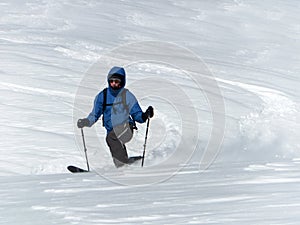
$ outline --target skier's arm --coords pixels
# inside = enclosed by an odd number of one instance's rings
[[[126,96],[126,101],[128,105],[129,109],[129,113],[133,120],[137,122],[142,123],[144,122],[142,118],[142,114],[143,114],[142,110],[135,96],[129,91],[127,91]]]
[[[130,114],[134,121],[141,123],[142,123],[146,122],[144,121],[142,116],[143,114],[143,112],[138,102],[136,102],[133,106],[130,111]]]
[[[96,97],[94,101],[94,105],[92,110],[90,114],[89,114],[87,118],[89,121],[90,122],[89,127],[90,127],[95,123],[96,123],[98,119],[99,119],[103,112],[103,92],[100,92]]]
[[[148,108],[146,112],[144,114],[137,100],[134,95],[130,92],[129,93],[129,97],[128,95],[129,100],[129,104],[130,114],[134,121],[136,121],[140,123],[144,123],[147,120],[148,116],[153,117],[153,109],[152,107]]]

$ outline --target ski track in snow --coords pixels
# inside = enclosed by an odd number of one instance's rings
[[[299,59],[300,44],[299,1],[293,0],[284,2],[262,1],[192,1],[137,2],[129,0],[111,1],[82,0],[57,2],[49,1],[30,1],[22,2],[14,0],[1,2],[0,35],[0,107],[1,111],[0,174],[0,224],[171,224],[299,224],[299,169],[300,162],[299,127]],[[184,115],[191,126],[190,133],[196,125],[199,129],[199,145],[190,162],[180,165],[159,166],[174,153],[181,137],[181,118],[171,104],[160,98],[151,97],[140,100],[144,109],[150,104],[155,107],[156,112],[151,124],[146,155],[146,167],[142,170],[138,164],[118,170],[113,167],[110,155],[105,144],[105,134],[99,121],[96,129],[99,141],[92,136],[90,130],[86,130],[88,154],[93,172],[85,174],[69,174],[65,168],[71,164],[86,168],[81,139],[75,124],[77,118],[73,118],[75,95],[83,77],[92,64],[101,59],[102,55],[119,45],[145,40],[169,41],[188,48],[204,60],[218,83],[225,101],[226,128],[221,152],[211,167],[204,171],[199,170],[199,163],[210,136],[212,125],[210,108],[205,95],[183,71],[153,62],[142,62],[128,66],[128,83],[150,76],[158,78],[158,90],[163,85],[159,78],[167,79],[182,88],[190,99],[199,116],[198,124],[188,115]],[[132,143],[128,147],[130,156],[140,154],[144,140],[145,126],[140,126]],[[90,110],[94,96],[90,96],[89,108],[81,112]],[[181,106],[192,107],[181,102]],[[102,139],[101,146],[95,145]],[[101,87],[102,83],[93,87]]]

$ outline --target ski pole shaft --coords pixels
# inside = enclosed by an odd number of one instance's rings
[[[148,136],[148,132],[149,128],[150,118],[148,117],[147,121],[147,125],[145,138],[144,147],[142,161],[141,167],[143,167],[144,163],[145,156],[146,146]]]
[[[81,131],[83,143],[85,155],[87,166],[87,170],[90,171],[90,170],[87,154],[87,150],[86,146],[85,141],[83,130],[83,128],[81,128]]]

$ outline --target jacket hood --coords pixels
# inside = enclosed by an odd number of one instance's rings
[[[115,66],[115,67],[112,68],[109,72],[107,78],[108,86],[109,84],[109,79],[112,77],[116,77],[120,79],[121,79],[121,88],[125,88],[124,87],[126,83],[126,74],[124,68]]]

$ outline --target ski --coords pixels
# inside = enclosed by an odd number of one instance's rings
[[[72,173],[79,173],[90,172],[87,170],[83,169],[76,166],[71,165],[66,168]],[[142,159],[144,157],[140,156],[132,156],[134,157],[130,157],[128,160],[127,164],[129,165],[135,163],[137,161]]]
[[[66,168],[72,173],[76,173],[89,172],[89,171],[75,166],[71,165]]]
[[[144,157],[140,156],[132,156],[134,157],[129,157],[127,164],[129,165],[132,164],[137,161],[142,159]]]

